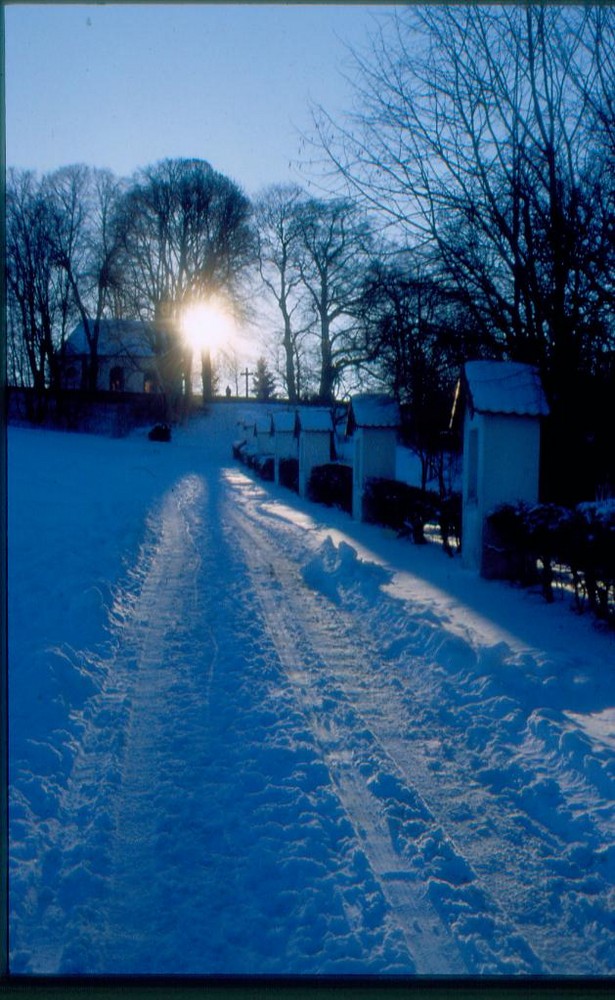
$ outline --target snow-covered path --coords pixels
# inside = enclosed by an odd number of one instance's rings
[[[232,425],[222,407],[199,427],[183,432],[168,450],[157,447],[144,541],[113,590],[107,643],[87,649],[62,648],[75,676],[96,678],[86,696],[45,742],[70,761],[41,779],[32,774],[19,739],[14,753],[12,962],[16,971],[434,974],[495,973],[608,974],[615,964],[613,809],[612,678],[595,673],[613,653],[613,641],[575,620],[562,636],[569,660],[556,642],[538,647],[510,637],[515,602],[522,613],[524,595],[491,585],[507,628],[487,618],[482,582],[471,589],[472,611],[454,591],[470,585],[440,552],[423,553],[382,533],[255,482],[229,460]],[[584,635],[593,639],[582,666],[570,644]],[[400,569],[400,544],[409,563],[416,559],[419,576]],[[42,823],[35,794],[47,790]],[[435,556],[431,581],[422,579]]]

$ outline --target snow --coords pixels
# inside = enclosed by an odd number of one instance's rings
[[[465,363],[464,370],[467,388],[473,409],[480,413],[502,413],[523,416],[546,416],[549,411],[537,369],[533,366],[516,362],[474,361]]]
[[[258,435],[272,435],[272,420],[270,414],[263,414],[258,417],[255,424],[255,430]]]
[[[296,418],[296,410],[280,410],[274,409],[272,412],[272,421],[275,433],[294,433]]]
[[[326,408],[306,407],[300,407],[297,412],[297,419],[302,430],[312,432],[332,432],[333,426],[331,411]]]
[[[153,357],[152,340],[157,333],[154,324],[133,320],[118,320],[100,319],[99,324],[99,330],[98,351],[101,356],[112,356],[122,354],[126,354],[139,357]],[[90,350],[85,331],[84,325],[81,321],[74,329],[68,338],[66,347],[69,354],[88,354]]]
[[[350,402],[348,424],[350,431],[356,427],[389,428],[397,428],[400,424],[400,416],[399,407],[393,398],[379,394],[360,394],[352,397]]]
[[[572,611],[566,599],[547,606],[537,593],[482,580],[432,544],[422,547],[250,477],[230,456],[240,410],[230,402],[176,431],[170,444],[149,442],[144,432],[120,439],[9,428],[10,959],[13,973],[194,973],[420,975],[609,975],[614,968],[615,637]]]

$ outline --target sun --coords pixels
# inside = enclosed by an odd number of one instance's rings
[[[182,317],[182,330],[185,340],[192,348],[196,355],[208,350],[214,352],[230,345],[235,335],[235,325],[233,319],[225,305],[218,298],[211,298],[206,301],[198,302],[187,308]]]

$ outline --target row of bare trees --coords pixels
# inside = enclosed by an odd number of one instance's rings
[[[383,18],[367,54],[356,55],[356,109],[343,120],[318,111],[313,144],[327,198],[315,199],[298,187],[272,188],[257,204],[260,273],[279,312],[280,371],[289,397],[301,396],[315,371],[321,378],[310,386],[322,398],[360,382],[385,385],[411,410],[414,447],[429,451],[447,424],[452,388],[464,359],[483,356],[529,362],[539,367],[553,412],[545,434],[545,490],[562,499],[601,485],[615,489],[612,453],[612,400],[615,389],[614,243],[615,193],[615,12],[602,6],[556,7],[538,4],[497,7],[444,5],[405,8]]]
[[[531,5],[412,5],[383,16],[366,52],[357,55],[355,108],[342,120],[317,111],[312,143],[321,172],[318,196],[297,185],[271,187],[251,202],[235,184],[202,161],[168,160],[142,170],[128,181],[87,167],[68,167],[38,181],[31,173],[11,172],[7,194],[9,328],[11,377],[38,385],[53,383],[68,329],[77,317],[83,322],[90,349],[89,384],[96,385],[99,320],[108,315],[174,321],[189,303],[221,291],[241,316],[257,316],[256,302],[269,301],[270,355],[283,392],[292,402],[310,395],[326,401],[359,385],[383,385],[411,409],[417,447],[446,426],[452,387],[464,358],[484,356],[526,361],[539,366],[553,412],[550,446],[554,468],[581,461],[590,440],[604,451],[614,373],[615,63],[615,14],[610,7]],[[155,352],[179,370],[188,363],[162,334]]]
[[[370,228],[353,200],[316,200],[298,188],[271,188],[252,204],[235,184],[202,161],[166,160],[138,172],[129,182],[114,177],[111,173],[84,166],[69,166],[38,179],[30,171],[9,171],[7,190],[7,263],[11,378],[16,384],[57,385],[68,334],[77,320],[82,323],[88,348],[87,389],[98,387],[98,347],[102,319],[126,317],[157,321],[150,334],[161,375],[185,375],[191,361],[178,333],[181,314],[191,305],[212,296],[222,296],[238,318],[254,317],[261,284],[272,295],[284,329],[279,341],[285,352],[285,365],[279,377],[291,402],[310,392],[332,400],[342,374],[363,355],[359,345],[358,309],[364,275],[373,252]]]
[[[299,186],[273,186],[263,193],[256,205],[256,223],[259,273],[266,289],[279,311],[282,354],[280,373],[289,401],[295,402],[311,390],[321,400],[332,400],[345,371],[359,367],[366,356],[360,321],[365,277],[375,252],[373,231],[366,216],[352,199],[332,198],[327,200],[308,196]]]
[[[314,396],[322,401],[355,387],[368,385],[391,393],[412,412],[411,444],[425,455],[436,447],[449,421],[454,386],[463,360],[482,351],[476,324],[459,295],[442,287],[430,273],[423,273],[418,258],[384,242],[372,217],[351,198],[316,199],[297,186],[276,186],[265,192],[256,205],[260,276],[279,313],[280,375],[291,402],[303,397],[312,389]]]

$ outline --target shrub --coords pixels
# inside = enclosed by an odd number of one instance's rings
[[[541,566],[541,579],[543,594],[545,598],[549,603],[553,601],[553,579],[554,565],[556,561],[561,561],[564,533],[570,518],[570,512],[565,508],[552,504],[533,506],[526,511],[524,519],[527,536],[526,547],[535,559],[539,559]]]
[[[488,524],[502,544],[510,548],[525,549],[527,540],[527,531],[525,523],[527,509],[524,504],[502,504],[493,510],[487,517]]]
[[[435,493],[418,488],[396,480],[381,478],[374,478],[367,481],[363,497],[363,514],[366,521],[384,525],[392,528],[401,534],[410,534],[416,544],[426,543],[424,532],[425,526],[430,520],[437,520],[439,511],[439,498]]]
[[[262,455],[258,454],[254,456],[253,467],[261,479],[268,481],[274,481],[274,460],[272,455]]]
[[[615,500],[599,503],[583,503],[574,508],[561,507],[553,504],[529,506],[524,504],[502,505],[487,516],[486,537],[493,547],[497,542],[509,573],[503,574],[524,584],[531,582],[532,572],[539,562],[543,595],[548,602],[553,600],[553,584],[556,569],[566,571],[574,590],[576,608],[581,611],[586,604],[597,617],[615,626]]]
[[[234,458],[245,462],[245,451],[247,442],[245,440],[239,440],[234,442],[232,446],[232,453]]]
[[[239,440],[233,443],[232,450],[233,456],[249,468],[255,471],[260,478],[266,481],[273,481],[274,477],[274,461],[273,456],[254,452],[245,440]]]
[[[598,503],[583,503],[578,505],[568,525],[566,535],[568,563],[571,567],[575,584],[575,595],[578,604],[581,595],[580,586],[592,611],[601,619],[615,626],[615,500]]]
[[[162,424],[157,424],[149,431],[148,436],[149,440],[159,442],[169,442],[171,439],[171,429],[169,425],[160,423]]]
[[[454,492],[441,497],[438,506],[438,518],[440,533],[444,551],[449,555],[453,556],[453,547],[450,542],[453,538],[457,552],[461,550],[462,498],[460,492]]]
[[[299,465],[298,458],[288,458],[280,459],[279,464],[279,480],[281,485],[298,493]]]
[[[336,463],[329,463],[314,467],[311,473],[307,488],[307,495],[310,500],[339,508],[350,513],[352,509],[352,467]]]

